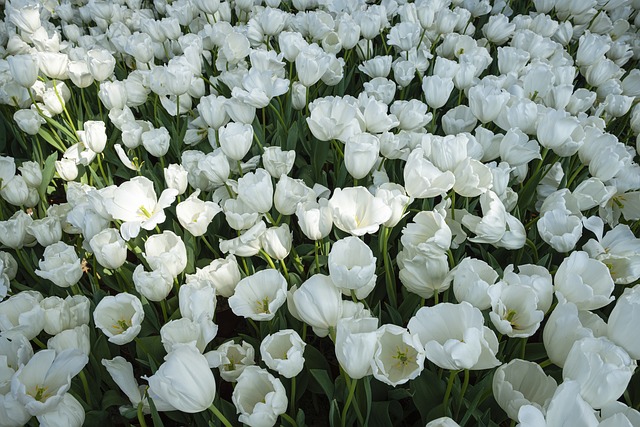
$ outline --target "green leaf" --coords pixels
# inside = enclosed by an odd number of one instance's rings
[[[335,399],[331,401],[331,402],[329,414],[329,420],[330,426],[337,426],[341,425],[340,413],[340,409],[338,405],[338,403]]]
[[[152,398],[148,396],[148,400],[150,407],[151,415],[154,427],[164,427],[164,425],[162,421],[156,408]]]
[[[101,408],[105,410],[113,406],[120,406],[130,404],[130,402],[121,395],[118,391],[114,390],[108,390],[102,395]]]
[[[55,171],[55,162],[57,159],[57,153],[52,153],[45,161],[44,166],[42,172],[42,181],[38,189],[38,192],[41,198],[44,199],[46,195],[46,191],[48,186],[52,179]]]
[[[311,369],[310,372],[312,376],[318,383],[323,390],[328,399],[332,401],[334,394],[334,385],[331,379],[325,370],[315,369]]]

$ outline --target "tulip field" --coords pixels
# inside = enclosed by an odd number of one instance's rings
[[[172,426],[557,427],[640,427],[640,217],[640,0],[0,0],[0,426]]]

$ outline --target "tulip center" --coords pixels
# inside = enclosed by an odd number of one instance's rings
[[[224,366],[224,369],[227,371],[231,371],[235,370],[235,362],[233,358],[231,357],[229,357],[229,363]]]
[[[120,330],[123,332],[127,330],[131,325],[128,324],[126,320],[121,319],[116,321],[116,324],[112,325],[112,329],[113,328],[116,330]]]
[[[517,311],[510,309],[507,313],[505,320],[507,320],[511,325],[514,329],[518,329],[518,325],[515,322],[515,318],[517,314]]]
[[[139,211],[147,218],[151,218],[152,215],[144,205],[142,205],[139,207]]]
[[[258,309],[257,310],[258,313],[270,314],[269,305],[269,299],[270,298],[266,297],[262,300],[257,302]]]
[[[47,394],[46,392],[48,387],[42,387],[38,385],[35,390],[35,396],[33,396],[37,401],[44,402],[49,396],[48,392]]]
[[[396,349],[396,353],[392,358],[398,361],[397,362],[396,364],[399,368],[408,366],[408,364],[414,361],[414,358],[408,355],[409,351],[408,347],[405,346],[403,350],[398,345]]]

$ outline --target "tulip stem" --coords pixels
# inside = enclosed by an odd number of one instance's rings
[[[451,412],[448,406],[451,393],[455,379],[458,373],[458,371],[452,370],[449,377],[445,394],[443,402],[443,407],[446,415],[451,414]]]
[[[79,374],[80,379],[82,383],[84,391],[87,404],[91,407],[92,407],[91,394],[89,390],[88,382],[85,374],[82,370]]]
[[[164,321],[166,323],[168,322],[168,318],[166,300],[164,299],[160,301],[160,303]]]
[[[261,248],[260,252],[263,256],[271,268],[275,270],[277,269],[273,261],[269,255],[263,250]]]
[[[316,273],[320,273],[320,268],[318,252],[319,252],[319,247],[320,245],[318,240],[315,240],[314,243],[314,255],[315,259]]]
[[[396,287],[395,284],[394,277],[392,274],[392,268],[390,256],[388,252],[388,242],[390,234],[391,229],[387,227],[383,227],[383,237],[382,235],[383,242],[382,253],[385,270],[387,293],[389,297],[391,305],[394,309],[397,305]]]
[[[137,417],[140,424],[140,427],[147,427],[146,420],[145,422],[143,410],[143,405],[142,401],[140,402],[139,403],[137,409]]]
[[[459,413],[463,403],[464,396],[467,390],[469,383],[470,376],[470,372],[469,369],[465,369],[464,372],[464,377],[463,384],[461,389],[460,398],[456,411],[456,417],[457,417]]]
[[[228,427],[232,427],[231,423],[230,423],[224,415],[219,411],[215,405],[216,404],[212,404],[209,408],[210,411],[221,421],[224,426]]]
[[[345,380],[347,380],[349,391],[341,416],[342,427],[346,426],[346,421],[348,410],[350,406],[354,396],[357,383],[357,379],[350,380],[348,376],[345,373]],[[363,425],[363,421],[360,415],[359,420]]]
[[[291,416],[295,418],[296,412],[296,378],[295,376],[291,378],[291,395],[290,399],[291,403]]]
[[[290,284],[290,279],[287,267],[286,266],[286,262],[285,264],[284,260],[279,260],[283,273],[288,284],[289,282]]]

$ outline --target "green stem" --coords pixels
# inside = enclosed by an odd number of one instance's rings
[[[293,417],[295,417],[296,413],[296,378],[295,376],[291,378],[291,395],[290,399],[291,405],[291,409],[290,409],[292,418]]]
[[[166,324],[168,321],[168,315],[167,304],[165,299],[164,299],[160,301],[160,303],[164,321]]]
[[[467,390],[469,383],[470,376],[470,372],[469,369],[465,369],[464,372],[464,377],[463,384],[461,390],[460,400],[457,407],[456,412],[456,418],[459,413],[462,405],[463,403],[464,396]]]
[[[446,415],[447,414],[451,414],[450,408],[448,406],[451,393],[455,379],[458,373],[458,371],[452,370],[449,377],[445,394],[443,402],[443,407]]]
[[[279,260],[279,262],[282,268],[283,274],[288,284],[289,282],[290,284],[290,279],[287,267],[286,266],[286,262],[285,264],[284,260]]]
[[[143,407],[144,406],[142,401],[140,402],[139,403],[137,409],[137,417],[140,424],[140,427],[147,427],[147,425],[144,418]]]
[[[215,405],[216,404],[212,404],[209,408],[209,409],[222,423],[225,427],[232,427],[231,423],[227,420],[227,418],[219,411]]]
[[[314,255],[315,261],[316,273],[320,273],[320,268],[318,252],[319,254],[319,242],[320,241],[316,240],[314,242]]]
[[[91,394],[89,390],[88,382],[85,374],[82,370],[79,374],[83,387],[87,404],[91,407],[92,407]]]
[[[391,306],[394,308],[397,306],[396,286],[394,278],[395,277],[392,273],[392,268],[390,256],[388,252],[388,242],[390,234],[391,229],[387,227],[383,227],[383,242],[382,253],[385,271],[386,285],[387,289],[387,293],[389,297]]]
[[[350,406],[354,396],[355,391],[357,384],[357,379],[354,379],[350,382],[349,387],[349,393],[346,400],[345,405],[342,412],[341,417],[342,426],[345,427],[346,425],[346,421],[348,410]],[[349,376],[345,375],[345,379],[349,378],[347,377]]]
[[[276,270],[277,269],[273,261],[269,255],[263,250],[261,248],[260,253],[261,254],[262,254],[264,258],[272,269]]]

